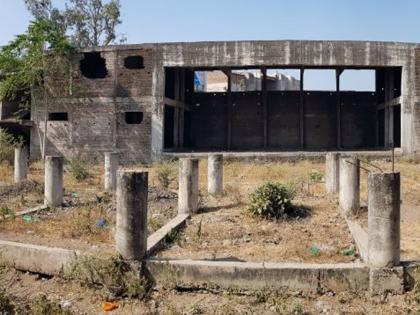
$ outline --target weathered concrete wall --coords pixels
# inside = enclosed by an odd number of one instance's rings
[[[357,67],[402,67],[401,123],[402,149],[405,154],[414,153],[420,149],[420,80],[415,80],[419,77],[420,60],[419,45],[400,43],[341,41],[245,41],[241,42],[209,42],[153,44],[102,47],[96,48],[106,60],[108,75],[102,79],[88,79],[81,75],[78,65],[83,56],[76,58],[74,69],[74,94],[51,105],[50,110],[69,111],[69,122],[50,122],[48,130],[49,154],[60,152],[67,155],[78,151],[99,152],[111,151],[119,149],[128,162],[149,162],[153,159],[159,159],[163,150],[164,100],[164,89],[165,67],[220,67],[243,66],[307,66],[332,67],[336,66]],[[31,143],[31,155],[39,154],[39,145],[37,128],[43,129],[43,117],[42,104],[32,109],[36,114],[37,127],[33,129]],[[233,139],[232,148],[244,144],[251,148],[260,145],[261,140],[255,134],[248,136],[239,132],[240,136],[232,134]],[[125,126],[120,114],[127,110],[143,111],[144,117],[142,124]],[[144,69],[128,69],[124,67],[124,57],[140,54],[144,59]],[[344,124],[343,144],[349,148],[360,143],[356,132]],[[277,142],[272,140],[273,145],[286,148],[290,145],[296,143],[296,131],[292,131],[290,142]],[[240,120],[232,122],[240,127],[248,117],[260,115],[256,112],[241,112]],[[332,117],[324,116],[322,123],[332,130]],[[319,147],[319,142],[313,138],[307,140],[309,145],[315,149]],[[334,142],[331,135],[330,143]],[[309,122],[307,128],[312,128]]]

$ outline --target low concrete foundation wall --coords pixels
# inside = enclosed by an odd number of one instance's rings
[[[181,287],[205,288],[213,285],[225,289],[238,287],[242,289],[253,290],[268,288],[296,290],[307,292],[332,291],[337,292],[367,290],[369,286],[369,268],[362,264],[316,264],[282,263],[262,263],[214,261],[174,260],[156,260],[150,259],[145,262],[149,270],[158,282],[170,281]]]
[[[0,260],[10,266],[20,270],[49,275],[57,275],[74,261],[80,253],[72,250],[27,244],[5,241],[0,240]]]

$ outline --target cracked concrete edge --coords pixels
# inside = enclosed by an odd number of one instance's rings
[[[362,228],[360,224],[350,218],[346,217],[345,218],[346,222],[352,236],[355,242],[361,258],[366,264],[368,261],[368,233]]]
[[[369,290],[369,268],[363,264],[352,263],[346,264],[316,264],[294,263],[263,263],[215,261],[175,260],[165,260],[147,259],[146,265],[157,281],[164,284],[169,281],[173,285],[184,287],[205,288],[212,286],[228,289],[237,288],[248,290],[254,290],[271,288],[307,292],[329,292],[354,291]]]
[[[147,238],[147,257],[153,254],[161,248],[167,235],[171,233],[180,229],[184,225],[186,221],[190,216],[189,214],[180,214],[171,220],[161,228]]]

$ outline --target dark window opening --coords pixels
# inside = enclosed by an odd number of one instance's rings
[[[108,73],[106,66],[106,62],[104,58],[102,58],[100,52],[91,52],[87,53],[84,53],[84,58],[80,62],[80,69],[83,75],[87,78],[92,79],[96,79],[105,78]]]
[[[68,121],[68,113],[66,112],[56,112],[54,113],[49,113],[48,118],[49,121]]]
[[[175,69],[171,68],[165,68],[165,97],[167,97],[173,99],[175,98]]]
[[[397,148],[401,147],[401,105],[395,105],[397,106],[393,106],[393,146]]]
[[[124,64],[125,68],[130,69],[143,69],[144,67],[144,60],[142,56],[129,56],[124,59]]]
[[[169,106],[165,104],[164,117],[164,147],[165,149],[169,149],[174,147],[174,129],[175,123],[174,125],[175,112],[174,107]]]
[[[141,124],[143,120],[143,113],[141,112],[125,112],[125,122],[128,124]]]

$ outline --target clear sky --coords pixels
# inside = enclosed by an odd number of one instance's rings
[[[267,39],[323,39],[374,40],[420,42],[420,0],[276,0],[126,0],[121,0],[123,24],[119,28],[119,32],[126,35],[129,43],[173,41]],[[24,31],[30,18],[25,9],[23,0],[0,0],[0,45],[7,43],[13,36]],[[64,0],[54,0],[55,5],[62,5]]]
[[[420,42],[420,0],[276,0],[121,0],[123,24],[119,27],[118,33],[126,35],[128,43],[222,40],[246,40],[259,39],[263,40],[292,39],[349,40],[368,40]],[[26,11],[23,0],[0,0],[0,45],[4,45],[16,35],[24,32],[31,17]],[[52,0],[55,5],[63,6],[64,0]]]

